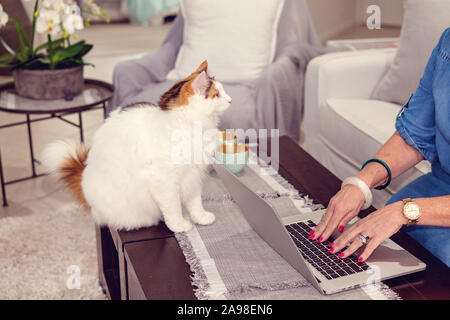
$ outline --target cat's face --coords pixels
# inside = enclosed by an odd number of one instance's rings
[[[199,68],[188,77],[177,82],[164,94],[162,96],[157,105],[164,110],[168,110],[183,107],[189,107],[190,104],[195,104],[195,108],[201,108],[206,113],[223,113],[230,105],[232,101],[231,97],[227,95],[221,83],[209,76],[207,71],[208,65],[206,59],[199,67]]]

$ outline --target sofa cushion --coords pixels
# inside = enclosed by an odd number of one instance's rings
[[[379,100],[395,102],[400,104],[404,104],[417,87],[433,49],[437,44],[440,37],[446,28],[450,27],[450,0],[404,0],[404,16],[399,44],[399,48],[395,57],[389,70],[373,93],[373,98]]]
[[[185,23],[183,37],[183,43],[178,53],[174,69],[168,73],[167,80],[177,80],[183,78],[190,74],[203,60],[207,59],[212,73],[220,81],[231,83],[257,79],[263,71],[274,59],[277,40],[278,23],[284,4],[284,0],[233,0],[221,1],[199,0],[182,0],[180,4]]]
[[[395,104],[377,100],[353,99],[345,99],[329,98],[325,106],[320,109],[320,138],[331,149],[350,162],[359,167],[368,159],[372,157],[376,152],[392,135],[395,131],[395,123],[397,115],[402,106]],[[415,167],[422,173],[426,173],[430,171],[430,166],[428,162],[423,161]]]
[[[373,155],[374,151],[378,149],[395,132],[395,122],[396,116],[400,110],[400,106],[392,103],[376,100],[344,99],[331,98],[327,100],[326,106],[321,107],[320,124],[320,130],[321,138],[331,147],[340,151],[342,155],[357,162],[357,165],[361,164]]]

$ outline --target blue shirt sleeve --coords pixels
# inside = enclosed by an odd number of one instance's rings
[[[400,111],[397,117],[395,126],[397,131],[407,143],[420,152],[426,159],[432,163],[438,161],[438,157],[435,140],[436,133],[435,112],[435,106],[432,89],[437,56],[442,42],[445,37],[450,31],[448,28],[443,34],[438,44],[434,49],[428,62],[423,75],[416,90],[411,96],[409,100]]]

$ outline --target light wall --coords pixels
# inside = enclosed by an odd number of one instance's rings
[[[381,22],[382,26],[401,26],[403,17],[403,0],[358,0],[357,3],[356,17],[356,21],[360,24],[364,24],[367,17],[366,10],[369,5],[379,5],[381,12]]]
[[[307,0],[311,16],[317,32],[322,42],[333,38],[347,29],[355,25],[356,21],[355,22],[357,3],[360,0]]]
[[[381,10],[381,22],[382,26],[401,26],[403,15],[403,0],[307,0],[311,16],[317,32],[323,43],[330,39],[334,39],[345,31],[354,26],[364,25],[368,16],[366,12],[368,6],[374,4],[379,5]]]

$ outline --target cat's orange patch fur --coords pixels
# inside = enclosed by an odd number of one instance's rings
[[[173,85],[167,92],[162,95],[158,103],[159,107],[164,110],[169,110],[178,107],[182,107],[188,105],[189,99],[190,96],[194,95],[194,91],[192,87],[192,83],[199,74],[204,70],[207,74],[208,62],[205,60],[193,73],[184,79],[180,80]],[[213,82],[211,81],[208,89],[206,95],[207,98],[212,98],[217,97],[218,91]]]
[[[83,171],[86,166],[86,161],[89,150],[82,145],[79,145],[76,151],[76,157],[69,156],[65,160],[60,167],[60,179],[66,182],[68,187],[81,205],[88,210],[90,210],[90,206],[87,202],[83,193],[81,184]]]
[[[219,92],[219,91],[216,87],[214,83],[212,83],[208,91],[207,92],[207,98],[211,98],[212,99],[218,96]]]

